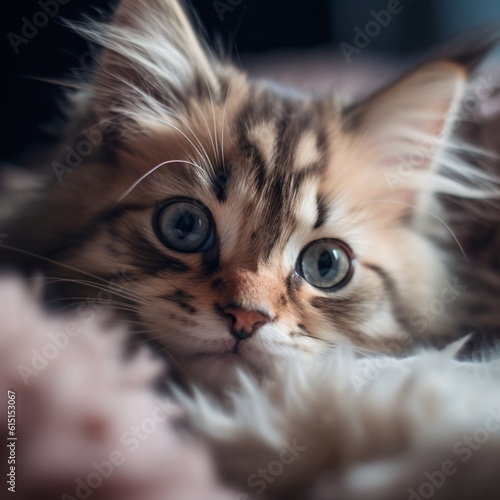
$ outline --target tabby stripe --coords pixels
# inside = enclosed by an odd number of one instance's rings
[[[294,272],[286,278],[285,283],[287,289],[287,293],[289,298],[293,299],[296,294],[296,292],[300,289],[302,282],[302,278],[295,272]]]
[[[190,270],[189,266],[180,260],[171,256],[168,256],[157,250],[149,240],[138,230],[134,230],[126,244],[130,252],[127,256],[132,259],[130,264],[141,270],[144,274],[153,275],[164,272],[183,273]]]
[[[378,274],[382,281],[385,289],[388,293],[390,297],[391,301],[392,309],[394,318],[400,323],[404,322],[402,315],[403,311],[406,309],[403,304],[403,302],[398,292],[394,281],[390,275],[386,271],[376,264],[368,263],[363,262],[362,264],[367,268]]]
[[[223,170],[221,167],[211,179],[211,183],[212,189],[217,200],[222,203],[226,201],[227,195],[227,186],[229,178],[230,172],[227,168]]]
[[[285,173],[291,170],[290,167],[292,158],[290,157],[295,149],[291,141],[297,140],[297,135],[292,133],[292,128],[290,125],[290,120],[293,116],[293,108],[291,103],[287,99],[283,103],[283,107],[277,128],[277,152],[275,160],[275,169],[279,172],[280,170]],[[292,119],[292,124],[295,122]]]
[[[282,97],[281,105],[277,104],[276,97],[267,92],[255,91],[254,100],[242,110],[238,118],[238,137],[240,148],[247,156],[248,160],[252,162],[256,189],[263,203],[257,216],[266,222],[266,226],[252,245],[263,259],[267,260],[276,246],[286,234],[293,232],[296,221],[293,217],[295,203],[302,184],[306,178],[319,175],[325,167],[326,134],[322,131],[323,123],[321,109],[314,103],[304,104],[287,95]],[[306,165],[297,172],[293,169],[295,152],[298,144],[306,129],[316,137],[315,146],[320,160]],[[266,159],[255,142],[263,130],[275,130],[273,158]],[[323,216],[322,211],[317,222],[321,224]],[[265,163],[268,159],[272,164]]]
[[[313,227],[313,229],[317,229],[323,226],[324,222],[325,223],[328,211],[327,212],[327,207],[326,203],[324,199],[321,195],[318,195],[316,200],[317,202],[317,218],[315,223]]]
[[[159,298],[175,303],[180,307],[189,313],[194,314],[198,311],[188,302],[193,300],[194,296],[188,294],[182,290],[178,290],[172,294],[166,294],[158,296]]]
[[[216,241],[212,248],[202,253],[202,263],[204,274],[208,277],[215,273],[218,269],[220,264],[220,243],[218,237],[216,237]]]
[[[339,298],[313,297],[310,303],[313,307],[321,311],[323,315],[343,333],[351,337],[352,340],[358,344],[362,345],[366,343],[366,337],[358,330],[359,318],[363,316],[363,306],[360,305],[357,297],[338,299]]]
[[[266,165],[263,157],[261,153],[258,148],[251,145],[251,150],[252,160],[255,166],[255,170],[254,177],[256,185],[256,190],[259,195],[263,193],[267,180],[266,169]]]
[[[384,288],[390,293],[391,298],[397,298],[397,294],[396,287],[394,281],[390,275],[383,269],[379,266],[375,264],[363,262],[362,263],[365,267],[375,272],[380,277],[384,284]]]

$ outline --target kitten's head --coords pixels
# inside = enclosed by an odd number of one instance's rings
[[[215,385],[229,378],[237,366],[247,366],[259,374],[292,351],[314,354],[337,342],[374,348],[409,331],[431,334],[447,313],[427,322],[424,312],[444,290],[448,299],[458,291],[444,281],[447,275],[444,257],[422,226],[434,226],[435,216],[426,217],[434,188],[428,180],[437,179],[434,159],[450,125],[451,111],[463,92],[466,71],[459,63],[442,61],[429,64],[358,104],[342,108],[329,99],[318,100],[287,93],[266,83],[250,81],[241,71],[215,60],[199,43],[183,11],[174,0],[124,0],[112,25],[102,32],[94,26],[86,31],[105,46],[90,90],[88,129],[100,131],[89,155],[70,171],[71,154],[92,136],[90,131],[76,138],[53,165],[63,177],[47,195],[30,230],[42,244],[38,250],[84,279],[128,277],[112,299],[127,299],[140,316],[143,330],[160,341],[185,371]],[[439,224],[436,240],[447,230]],[[395,348],[404,351],[404,342]]]

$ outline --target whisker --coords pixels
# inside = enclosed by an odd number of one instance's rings
[[[184,121],[183,120],[182,125],[186,127],[191,133],[193,137],[197,142],[204,154],[204,158],[203,155],[199,155],[201,160],[204,161],[206,160],[208,166],[210,166],[211,162],[210,163],[210,158],[203,144],[197,135],[195,134],[188,121]],[[202,113],[202,117],[204,118],[204,116]],[[208,128],[208,123],[207,126]]]
[[[186,138],[196,151],[200,159],[204,161],[205,158],[208,166],[210,163],[210,159],[202,143],[187,122],[183,122],[183,126],[187,127],[193,137],[198,143],[200,147],[204,154],[204,157],[200,151],[186,134],[177,127],[171,123],[163,119],[157,118],[156,120],[160,123],[164,124],[172,128],[182,135],[185,139]]]
[[[173,163],[185,163],[199,168],[199,165],[189,161],[185,160],[168,160],[157,165],[151,169],[143,175],[136,181],[118,198],[117,202],[121,202],[127,196],[146,178],[151,174],[161,167]]]
[[[99,300],[94,298],[89,297],[75,296],[65,296],[63,297],[57,297],[52,299],[44,300],[43,303],[45,305],[53,303],[61,302],[66,301],[74,301],[74,302],[63,307],[71,307],[71,305],[88,304],[90,308]],[[103,303],[98,305],[106,306],[113,303],[113,306],[119,306],[121,308],[136,312],[140,312],[142,310],[140,308],[127,303],[119,302],[121,301],[106,300],[105,304]]]
[[[103,287],[98,284],[88,280],[84,280],[69,278],[52,278],[46,281],[51,284],[61,282],[67,282],[80,284],[98,289],[99,290],[114,294],[120,297],[125,299],[132,300],[143,305],[148,305],[150,301],[144,299],[144,298],[129,292],[125,290],[120,292],[118,287],[112,288],[111,286]]]
[[[449,232],[452,236],[459,248],[463,256],[466,263],[468,263],[467,257],[463,248],[455,234],[449,226],[440,217],[433,213],[429,211],[411,204],[394,200],[371,200],[362,203],[364,204],[377,203],[389,203],[401,205],[406,206],[413,209],[424,213],[433,217],[441,223]]]
[[[193,103],[196,107],[198,111],[199,116],[201,116],[201,117],[204,122],[209,135],[212,146],[212,149],[214,153],[216,158],[218,156],[216,151],[215,146],[214,140],[209,126],[207,121],[204,115],[196,102]],[[209,164],[210,166],[210,162],[209,160]]]
[[[160,329],[155,329],[137,330],[133,329],[132,332],[135,334],[155,333],[160,333],[163,331]],[[132,345],[136,343],[135,341],[133,342],[129,342],[130,345]],[[154,337],[150,337],[153,339],[156,337]],[[159,337],[157,337],[157,338],[161,338]],[[149,335],[148,338],[149,340]]]
[[[123,311],[135,314],[139,314],[140,310],[125,306],[121,303],[117,303],[111,304],[107,303],[105,306],[113,309],[113,311]],[[57,309],[61,313],[73,307],[76,307],[83,304],[87,306],[86,309],[92,309],[95,304],[86,304],[86,301],[76,301],[61,307]],[[45,306],[50,303],[55,302],[80,299],[80,297],[65,297],[56,299],[43,302]],[[104,305],[101,306],[104,307]]]
[[[221,131],[221,145],[222,163],[224,171],[226,170],[225,164],[224,145],[224,131],[226,112],[226,108],[228,100],[231,87],[233,80],[231,79],[228,86],[224,103],[223,112]]]
[[[216,158],[219,158],[218,146],[216,121],[214,101],[210,85],[208,81],[207,76],[204,71],[202,72],[209,95],[212,109],[213,120],[214,130],[215,143],[215,147],[214,149],[212,136],[210,133],[210,129],[209,132],[212,141],[212,145],[214,152]]]
[[[357,346],[353,344],[347,344],[318,337],[314,337],[309,334],[303,333],[301,330],[301,335],[308,338],[328,344],[332,349],[341,347],[348,350],[365,356],[368,355],[380,354],[380,351],[366,347]]]
[[[15,252],[42,260],[70,270],[75,271],[82,274],[90,277],[109,286],[109,282],[105,279],[73,266],[59,262],[44,256],[22,249],[18,248],[8,245],[2,244],[1,248],[7,249]],[[64,279],[63,277],[59,279]]]

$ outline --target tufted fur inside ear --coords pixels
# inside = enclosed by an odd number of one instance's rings
[[[96,100],[96,113],[101,119],[118,118],[122,128],[126,124],[144,125],[151,122],[168,120],[179,107],[185,106],[191,96],[218,94],[218,86],[215,70],[216,64],[199,41],[185,12],[176,0],[124,0],[120,5],[110,26],[94,22],[79,29],[87,37],[102,46],[103,50],[94,76],[93,89]]]
[[[441,145],[446,141],[453,120],[453,116],[464,92],[466,84],[466,70],[458,64],[449,62],[437,62],[423,67],[346,111],[344,118],[344,125],[349,134],[354,134],[359,138],[363,138],[363,148],[369,151],[375,167],[389,176],[394,170],[408,168],[417,171],[425,172],[431,168]],[[404,188],[411,189],[412,185],[405,185]],[[407,194],[406,201],[412,200]]]
[[[457,64],[446,62],[441,62],[425,66],[393,85],[374,95],[351,110],[347,116],[347,123],[352,125],[357,123],[356,132],[366,132],[369,141],[381,141],[394,140],[394,136],[403,138],[407,141],[413,139],[409,133],[410,127],[416,140],[420,137],[435,135],[439,136],[446,133],[446,126],[451,120],[454,107],[459,101],[465,88],[466,73],[464,69]]]

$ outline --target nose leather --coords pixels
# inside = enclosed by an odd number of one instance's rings
[[[257,329],[270,321],[270,317],[263,312],[255,310],[249,310],[238,307],[227,307],[223,309],[230,322],[230,330],[233,336],[240,340],[250,337]]]

